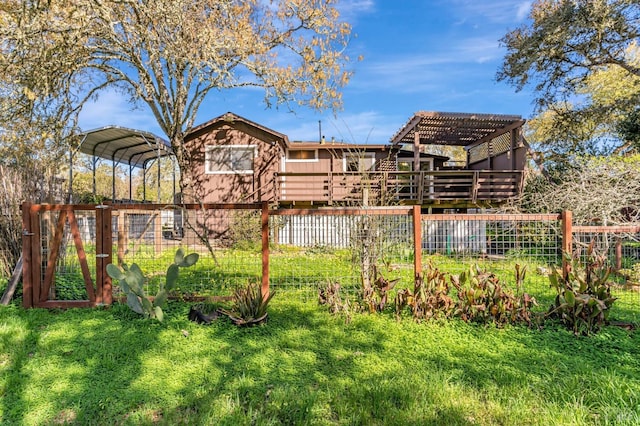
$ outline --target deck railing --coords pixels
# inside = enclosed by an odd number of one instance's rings
[[[487,171],[457,170],[453,171],[388,172],[374,172],[360,173],[354,172],[322,173],[277,173],[274,181],[276,200],[281,203],[318,203],[330,205],[350,202],[368,204],[382,204],[386,201],[398,201],[408,204],[426,204],[438,202],[499,202],[516,196],[522,191],[523,171]]]

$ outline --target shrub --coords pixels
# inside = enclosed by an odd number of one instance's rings
[[[612,269],[606,265],[606,257],[595,253],[593,241],[588,247],[584,267],[582,267],[579,257],[564,253],[565,259],[568,264],[568,269],[566,278],[561,270],[554,268],[549,276],[550,284],[557,294],[547,314],[548,317],[557,319],[575,334],[589,334],[598,331],[602,325],[607,323],[609,312],[616,298],[611,296],[611,284],[608,279]]]
[[[393,279],[389,279],[382,275],[378,266],[373,265],[374,279],[368,286],[367,281],[363,279],[362,300],[370,313],[378,312],[382,312],[386,306],[389,297],[389,293],[395,286],[399,282],[400,278]],[[387,270],[391,270],[390,269],[387,265]]]
[[[414,319],[418,321],[425,319],[444,317],[445,318],[450,318],[454,311],[455,303],[453,299],[450,295],[450,289],[447,275],[429,264],[423,276],[417,276],[414,281],[414,286],[413,290],[407,289],[402,290],[397,293],[395,301],[396,314],[399,318],[403,311],[408,307]]]
[[[531,309],[536,303],[535,299],[528,294],[521,292],[522,286],[527,269],[516,265],[516,279],[517,295],[513,293],[504,287],[493,273],[483,271],[476,265],[470,267],[468,271],[464,272],[458,276],[452,275],[451,282],[458,292],[458,301],[454,315],[459,317],[463,320],[483,323],[494,322],[499,326],[509,323],[525,323],[530,325],[532,316]]]

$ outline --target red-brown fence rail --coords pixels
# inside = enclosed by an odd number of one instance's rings
[[[473,262],[509,281],[515,261],[544,271],[562,262],[562,253],[580,247],[586,238],[611,236],[612,265],[618,267],[640,262],[640,250],[632,235],[639,229],[573,227],[570,213],[545,215],[451,214],[422,214],[419,206],[375,208],[270,209],[266,203],[256,204],[190,205],[24,205],[23,270],[23,303],[25,307],[72,307],[108,304],[121,294],[117,283],[111,283],[105,268],[108,263],[137,263],[149,278],[147,292],[154,295],[177,248],[200,253],[200,259],[195,266],[181,270],[178,293],[181,297],[223,296],[249,281],[260,282],[265,291],[285,289],[298,290],[307,297],[313,297],[320,286],[337,281],[343,288],[357,291],[363,279],[375,273],[401,278],[404,285],[410,285],[429,263],[456,274]]]

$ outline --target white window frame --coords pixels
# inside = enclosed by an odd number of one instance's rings
[[[287,150],[286,153],[285,161],[288,162],[319,162],[318,151],[317,149],[311,150],[297,149],[293,148]],[[289,156],[290,151],[313,151],[314,153],[314,158],[312,159],[291,159]]]
[[[376,154],[373,152],[366,152],[362,153],[345,153],[343,157],[343,171],[348,173],[347,166],[348,162],[348,158],[358,157],[360,159],[371,159],[372,161],[370,169],[366,170],[359,170],[356,172],[350,172],[353,173],[363,173],[368,172],[375,171],[376,159]]]
[[[257,150],[255,145],[205,145],[205,174],[253,174],[254,172],[253,168],[249,170],[250,169],[236,170],[210,170],[210,152],[216,150],[227,150],[238,149],[249,150],[249,149],[253,151],[252,156],[252,167],[256,158]]]

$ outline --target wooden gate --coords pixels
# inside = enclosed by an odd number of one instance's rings
[[[23,221],[23,306],[27,308],[33,307],[54,308],[90,307],[112,303],[111,282],[106,272],[106,265],[111,262],[112,252],[111,207],[106,205],[34,205],[26,203],[22,205]]]

